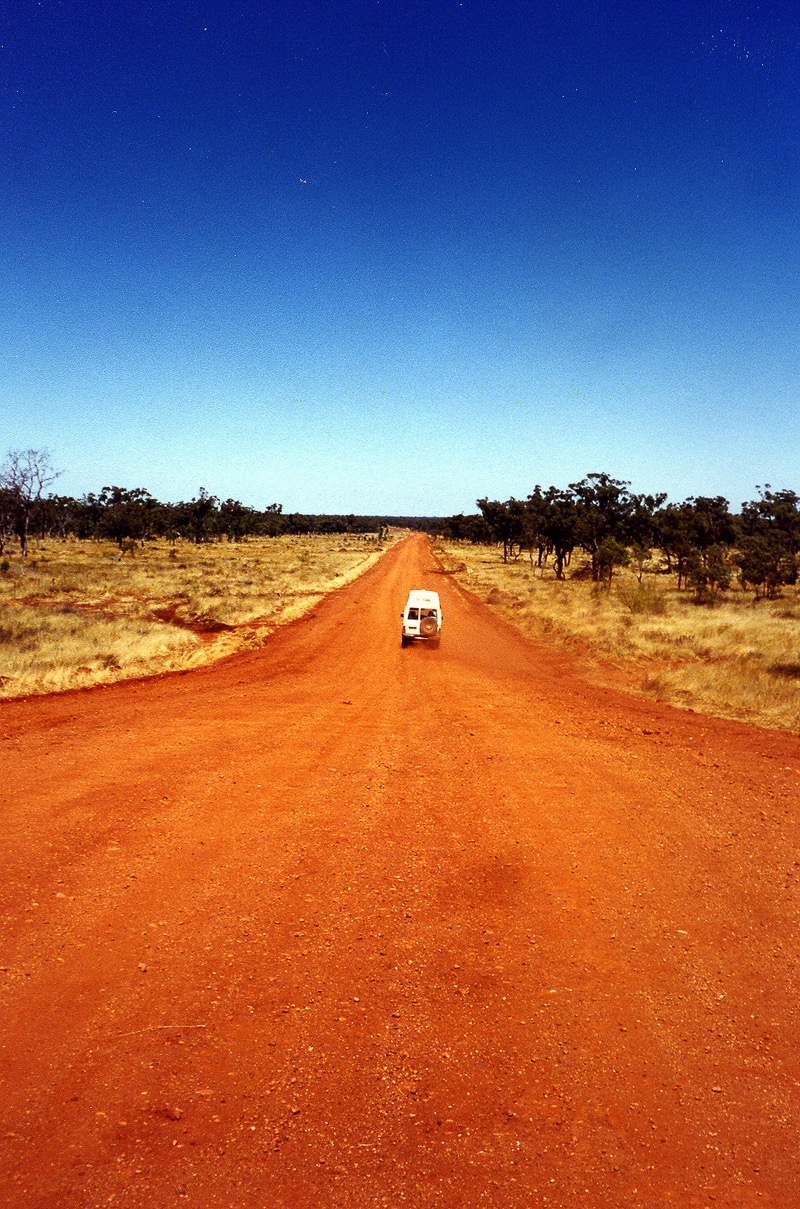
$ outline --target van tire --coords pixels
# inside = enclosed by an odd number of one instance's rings
[[[427,638],[432,638],[435,636],[437,629],[437,623],[434,617],[425,617],[420,622],[420,634]]]

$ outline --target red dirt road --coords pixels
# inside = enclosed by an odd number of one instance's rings
[[[523,640],[438,573],[424,539],[412,538],[391,550],[372,570],[254,651],[194,673],[2,705],[2,1022],[0,1040],[0,1204],[11,1207],[135,1206],[315,1207],[619,1207],[800,1206],[800,1069],[797,997],[800,753],[798,738],[684,713],[587,685],[563,658]],[[446,617],[441,649],[400,647],[400,609],[411,586],[439,589]]]

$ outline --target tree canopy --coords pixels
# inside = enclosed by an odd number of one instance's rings
[[[655,547],[662,552],[668,573],[677,573],[679,587],[693,587],[697,600],[708,600],[724,589],[737,569],[742,586],[754,588],[756,595],[775,596],[783,584],[796,582],[800,552],[800,496],[791,489],[774,490],[768,485],[757,488],[758,499],[742,503],[740,514],[734,514],[726,497],[695,496],[679,504],[668,502],[666,493],[634,494],[629,482],[595,471],[565,488],[536,486],[524,501],[512,496],[504,502],[483,497],[477,500],[478,515],[450,517],[442,523],[442,534],[458,539],[502,545],[504,560],[519,558],[524,551],[541,568],[551,559],[555,577],[563,579],[575,548],[587,553],[593,580],[608,584],[615,569],[633,561],[640,579]]]

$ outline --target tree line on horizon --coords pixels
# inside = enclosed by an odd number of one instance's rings
[[[678,587],[693,587],[698,600],[710,599],[730,585],[734,573],[759,596],[775,597],[782,586],[797,583],[800,566],[800,497],[794,490],[757,487],[758,498],[744,502],[735,514],[726,498],[697,496],[678,504],[669,502],[666,493],[637,494],[630,491],[630,482],[595,472],[565,488],[536,486],[525,499],[477,500],[478,513],[444,518],[284,513],[282,505],[274,502],[261,511],[232,498],[221,500],[203,488],[190,500],[164,504],[143,488],[108,486],[79,498],[45,492],[59,477],[46,450],[10,451],[0,469],[0,555],[14,537],[26,558],[30,537],[108,539],[125,551],[157,538],[200,543],[226,539],[237,543],[251,537],[347,533],[383,536],[390,524],[452,539],[502,546],[504,562],[526,553],[537,567],[551,566],[557,579],[565,579],[576,549],[588,554],[592,580],[608,587],[616,568],[632,565],[640,582],[655,549],[663,554],[665,572],[678,574]]]
[[[617,567],[632,565],[640,582],[655,549],[663,552],[665,572],[678,574],[678,587],[694,588],[697,601],[707,601],[729,586],[737,570],[743,587],[752,587],[758,596],[775,597],[782,586],[797,583],[800,548],[800,497],[791,489],[772,490],[770,484],[757,488],[759,498],[744,502],[736,515],[725,497],[691,497],[679,504],[668,502],[667,494],[632,494],[629,481],[615,479],[605,473],[592,473],[565,488],[536,486],[527,499],[477,500],[478,513],[448,517],[441,529],[443,536],[458,540],[502,545],[504,562],[526,553],[539,568],[551,563],[556,578],[565,579],[575,549],[589,556],[592,580],[608,586]]]
[[[250,537],[313,534],[373,534],[382,538],[390,524],[432,531],[437,523],[433,518],[284,513],[282,504],[274,503],[259,511],[233,498],[222,500],[201,487],[192,500],[173,503],[159,501],[147,489],[104,486],[99,492],[86,494],[79,499],[45,492],[59,477],[46,450],[10,451],[0,469],[0,555],[12,539],[18,539],[23,558],[27,557],[30,538],[50,538],[109,539],[125,550],[157,538],[184,540],[199,544],[222,539],[238,542]]]

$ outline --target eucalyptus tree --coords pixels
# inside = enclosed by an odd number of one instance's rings
[[[753,586],[757,598],[762,594],[771,599],[778,595],[781,586],[796,582],[798,573],[797,558],[800,547],[800,498],[794,491],[786,489],[774,492],[767,483],[764,488],[758,487],[760,499],[745,502],[738,520],[737,561],[743,586]]]
[[[509,556],[513,556],[514,546],[520,544],[524,532],[525,512],[524,504],[512,497],[504,503],[492,501],[485,497],[476,501],[485,521],[493,536],[495,541],[503,543],[503,554],[504,562],[508,561]]]
[[[611,546],[605,545],[606,554],[602,558],[600,552],[602,546],[612,541],[621,546],[626,545],[630,537],[630,522],[635,506],[635,500],[628,490],[629,482],[614,479],[606,473],[590,473],[580,482],[569,484],[576,501],[576,543],[592,558],[592,579],[599,582],[603,576]]]
[[[107,538],[114,541],[121,549],[128,548],[127,544],[143,542],[153,537],[160,526],[162,506],[145,488],[127,488],[114,485],[103,487],[98,494],[90,493],[84,499],[84,503],[93,521],[93,536]]]
[[[758,487],[759,499],[743,503],[739,523],[740,531],[747,536],[773,536],[783,542],[790,553],[794,555],[800,552],[800,498],[793,490],[785,489],[773,491],[768,483],[763,488]]]

